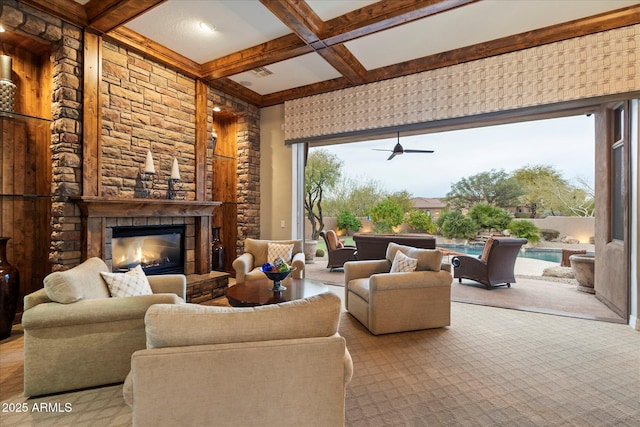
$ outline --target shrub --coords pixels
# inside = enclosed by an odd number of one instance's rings
[[[509,224],[508,228],[511,233],[517,237],[521,238],[525,238],[531,243],[535,243],[539,241],[540,237],[540,231],[531,221],[523,220],[514,220]]]
[[[381,233],[393,232],[393,227],[395,227],[402,223],[404,213],[400,204],[388,197],[372,207],[370,215],[371,219],[374,224],[374,231]]]
[[[489,204],[476,204],[469,211],[468,216],[477,224],[479,228],[489,230],[493,229],[501,231],[506,229],[514,217],[510,213],[503,209]]]
[[[540,229],[539,231],[540,235],[543,239],[547,241],[551,241],[555,240],[559,237],[560,233],[558,230],[544,229]]]
[[[323,249],[319,248],[316,251],[315,256],[319,258],[320,258],[324,257],[325,253],[325,251]]]
[[[441,215],[437,223],[442,235],[449,238],[470,238],[475,236],[478,230],[478,227],[473,220],[465,216],[458,210],[449,211]]]
[[[433,223],[430,215],[429,215],[423,211],[416,209],[409,211],[406,217],[405,221],[411,228],[415,230],[420,231],[431,234],[435,233],[436,229],[436,224]]]
[[[337,218],[337,227],[344,230],[348,233],[350,231],[357,232],[362,226],[361,221],[351,212],[345,210],[340,212]]]

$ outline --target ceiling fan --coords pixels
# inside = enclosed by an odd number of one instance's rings
[[[391,151],[392,153],[387,160],[389,160],[393,159],[396,155],[400,155],[404,153],[432,153],[435,151],[433,150],[423,150],[407,149],[405,150],[402,146],[399,141],[399,131],[397,134],[397,142],[393,150],[379,149],[374,149],[372,150],[381,151]]]

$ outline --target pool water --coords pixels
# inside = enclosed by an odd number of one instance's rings
[[[521,248],[520,252],[518,256],[520,257],[536,259],[556,263],[560,263],[561,261],[562,254],[560,250],[550,249],[543,249]],[[480,256],[483,250],[483,245],[451,245],[443,244],[437,246],[443,248],[473,256]]]

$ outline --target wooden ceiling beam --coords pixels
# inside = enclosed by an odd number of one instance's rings
[[[263,106],[263,96],[227,78],[221,78],[223,79],[205,80],[208,85],[227,94],[230,94],[242,100],[257,106]]]
[[[384,0],[324,22],[314,14],[308,14],[311,18],[306,19],[308,5],[302,0],[261,0],[263,4],[274,7],[294,33],[261,44],[200,65],[173,51],[124,27],[107,32],[105,36],[146,56],[192,77],[204,79],[213,87],[262,107],[281,103],[287,100],[323,93],[356,85],[393,78],[524,49],[640,23],[640,5],[634,6],[479,44],[367,71],[341,43],[472,3],[478,0]],[[315,50],[346,77],[329,80],[265,95],[261,95],[227,78],[232,75],[303,55]],[[92,0],[84,6],[72,0],[20,0],[27,4],[85,29],[94,23],[98,32],[114,25],[120,25],[165,0]]]
[[[481,59],[534,47],[608,30],[636,24],[640,22],[640,6],[633,6],[623,9],[548,27],[469,46],[408,61],[384,67],[369,71],[369,82],[393,78]]]
[[[89,27],[100,34],[106,33],[114,29],[139,16],[157,6],[167,0],[90,0],[85,6]]]
[[[172,69],[180,71],[193,78],[203,78],[201,68],[199,64],[154,41],[143,36],[125,27],[121,27],[104,35],[105,39],[114,41],[140,54],[155,60],[170,67]]]
[[[290,34],[225,56],[202,64],[202,72],[210,78],[219,78],[226,77],[253,69],[289,59],[312,52],[313,48],[304,43],[296,34]]]
[[[341,44],[318,50],[317,53],[319,54],[352,84],[356,85],[364,83],[367,79],[368,74],[366,69],[344,45]]]
[[[266,107],[283,103],[292,99],[321,94],[353,86],[346,78],[342,77],[334,79],[320,82],[292,89],[280,91],[262,96],[261,104],[256,104],[260,107]]]
[[[479,1],[480,0],[384,0],[348,13],[325,22],[323,26],[324,31],[321,38],[327,46],[342,43],[371,34],[444,12]]]
[[[301,39],[306,43],[310,45],[318,41],[324,23],[305,1],[299,0],[259,0],[265,7],[284,24],[289,28]]]
[[[352,84],[360,84],[365,81],[367,72],[365,68],[349,50],[342,44],[331,47],[327,47],[320,35],[323,27],[323,22],[308,4],[303,0],[259,0],[266,7],[304,42],[309,45]]]
[[[88,21],[86,11],[84,6],[72,0],[21,0],[23,3],[64,20],[82,28],[86,28]]]

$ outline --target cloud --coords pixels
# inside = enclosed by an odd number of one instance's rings
[[[571,181],[578,177],[584,178],[593,185],[595,173],[595,141],[594,118],[582,115],[569,117],[413,136],[400,137],[400,142],[405,149],[434,149],[435,154],[406,153],[387,162],[390,152],[375,151],[374,149],[392,150],[396,142],[396,138],[320,147],[338,156],[343,162],[342,175],[361,180],[368,178],[378,181],[385,190],[393,192],[405,190],[417,197],[442,197],[449,191],[452,184],[463,178],[494,169],[510,172],[527,165],[550,165],[561,173],[564,178]]]

